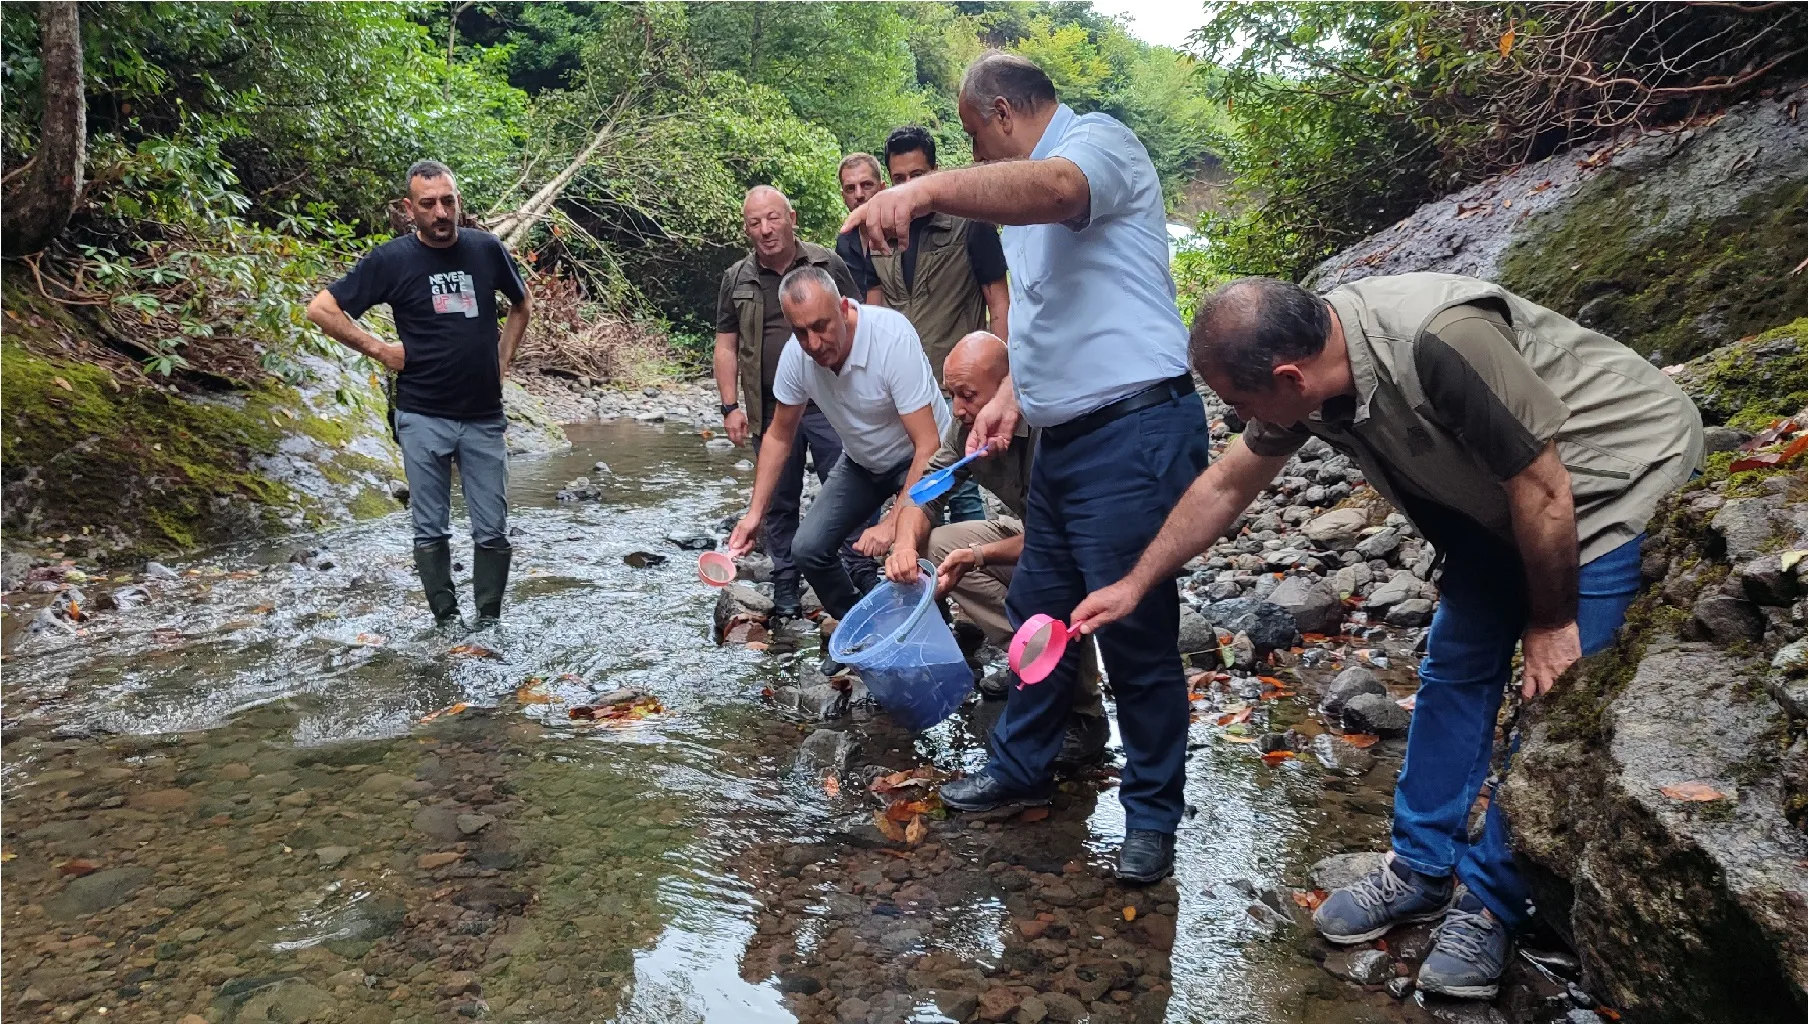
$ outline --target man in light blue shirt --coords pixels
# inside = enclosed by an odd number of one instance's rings
[[[870,252],[907,247],[911,220],[934,211],[1000,224],[1010,277],[1010,384],[976,417],[968,447],[1008,448],[1020,420],[1042,429],[1027,498],[1024,551],[1010,586],[1007,609],[1016,624],[1039,612],[1064,620],[1092,588],[1122,578],[1209,457],[1208,433],[1186,362],[1186,331],[1175,307],[1161,187],[1145,148],[1125,126],[1102,113],[1079,115],[1058,101],[1048,75],[1022,57],[991,52],[968,68],[959,97],[959,114],[981,165],[941,172],[882,191],[849,217],[842,230],[859,230]],[[1120,794],[1128,824],[1117,875],[1129,881],[1152,883],[1172,872],[1173,834],[1182,815],[1188,703],[1177,643],[1179,595],[1171,582],[1152,589],[1134,611],[1098,633],[1126,751]],[[982,773],[943,787],[942,802],[958,811],[1046,801],[1074,690],[1077,644],[1053,675],[1039,685],[1014,690],[993,735],[995,757]]]

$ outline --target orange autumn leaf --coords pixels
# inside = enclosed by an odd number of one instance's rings
[[[1512,26],[1500,36],[1498,43],[1499,53],[1502,59],[1506,59],[1512,51],[1516,37],[1516,31]]]
[[[448,651],[448,655],[454,657],[467,657],[483,659],[500,659],[501,655],[495,651],[481,645],[465,643],[454,646]]]
[[[1617,1011],[1608,1007],[1598,1005],[1595,1009],[1598,1014],[1611,1021],[1619,1021],[1622,1015]]]
[[[1358,733],[1347,733],[1342,736],[1343,741],[1356,748],[1365,749],[1374,745],[1379,741],[1379,736],[1374,734]]]
[[[1276,700],[1288,698],[1295,695],[1295,691],[1289,690],[1282,688],[1267,690],[1261,694],[1261,699],[1266,700]]]
[[[891,820],[884,811],[875,811],[873,817],[874,823],[880,832],[889,840],[896,842],[905,842],[905,833],[903,829],[898,823]]]
[[[1226,713],[1217,717],[1215,724],[1223,726],[1245,722],[1251,717],[1252,709],[1247,706],[1237,711]]]
[[[900,823],[905,822],[928,811],[928,804],[924,801],[912,801],[904,798],[900,798],[893,801],[886,810],[886,816],[892,820]]]
[[[1327,638],[1325,634],[1317,633],[1305,633],[1301,635],[1305,644],[1315,644],[1324,642]]]
[[[1270,676],[1258,676],[1258,681],[1266,687],[1277,689],[1286,689],[1286,684],[1278,678]]]
[[[1132,922],[1136,919],[1137,912],[1135,906],[1126,906],[1122,908],[1123,919],[1127,922]]]
[[[1700,781],[1689,781],[1659,788],[1660,792],[1670,799],[1688,802],[1710,802],[1725,799],[1725,795],[1708,784]]]
[[[1294,757],[1293,752],[1286,750],[1277,750],[1264,753],[1261,758],[1265,764],[1272,766]]]
[[[823,779],[823,787],[826,795],[832,798],[839,797],[841,792],[839,781],[836,776],[830,775]]]
[[[911,819],[904,832],[905,841],[911,845],[918,845],[927,837],[927,826],[923,817],[919,815]]]
[[[1292,893],[1292,900],[1299,906],[1310,911],[1314,911],[1327,899],[1329,894],[1326,890],[1319,889],[1307,891],[1296,891]]]
[[[1048,807],[1032,807],[1024,809],[1018,817],[1019,822],[1030,823],[1037,822],[1048,818],[1050,811]]]

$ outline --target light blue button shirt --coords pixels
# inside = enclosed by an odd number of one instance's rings
[[[1034,427],[1057,426],[1186,371],[1187,334],[1175,303],[1164,202],[1159,179],[1144,146],[1124,124],[1101,112],[1077,115],[1063,103],[1048,126],[1030,158],[1064,157],[1086,174],[1090,192],[1090,213],[1072,223],[1002,227],[1001,240],[1011,276],[1009,350],[1013,380],[1024,419]]]

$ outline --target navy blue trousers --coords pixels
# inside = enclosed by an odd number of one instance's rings
[[[1024,552],[1012,576],[1006,609],[1014,627],[1038,612],[1065,621],[1085,595],[1126,576],[1182,494],[1209,462],[1209,437],[1199,397],[1189,394],[1127,415],[1065,443],[1044,437],[1034,459],[1026,511]],[[1128,828],[1174,833],[1184,810],[1184,769],[1189,710],[1183,666],[1177,648],[1179,597],[1172,580],[1153,587],[1133,613],[1101,630],[1097,637],[1116,706],[1126,759],[1119,790]],[[1036,685],[1010,691],[1006,708],[993,730],[993,758],[986,770],[1014,791],[1046,786],[1070,717],[1080,645],[1073,644],[1054,673]]]

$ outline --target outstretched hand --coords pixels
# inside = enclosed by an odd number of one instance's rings
[[[727,543],[729,553],[736,558],[750,553],[762,525],[760,517],[756,516],[750,511],[736,525]]]
[[[1071,612],[1069,624],[1070,629],[1083,635],[1091,635],[1099,629],[1132,613],[1143,598],[1143,590],[1126,578],[1090,594]]]
[[[908,248],[911,223],[915,218],[931,212],[926,187],[915,181],[880,191],[864,204],[850,213],[841,226],[840,233],[857,229],[869,253],[887,254]]]

